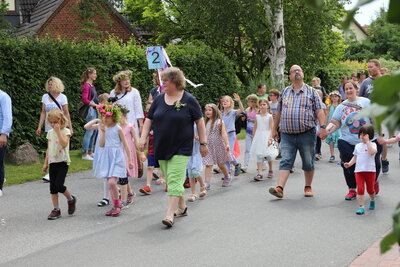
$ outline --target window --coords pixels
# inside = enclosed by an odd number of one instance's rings
[[[8,9],[9,11],[13,11],[17,10],[15,8],[15,0],[3,0],[4,3],[5,1],[8,5]]]

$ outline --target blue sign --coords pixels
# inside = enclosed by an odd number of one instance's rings
[[[148,67],[150,69],[161,69],[166,67],[165,60],[163,53],[163,47],[161,46],[156,46],[152,47],[147,47],[146,54],[147,55]]]

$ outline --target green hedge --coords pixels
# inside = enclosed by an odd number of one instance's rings
[[[98,77],[94,83],[99,93],[110,92],[114,85],[112,78],[115,73],[121,70],[128,69],[133,71],[132,85],[139,90],[144,103],[147,99],[149,91],[152,87],[152,71],[147,69],[147,62],[145,56],[145,48],[132,43],[122,44],[115,40],[110,40],[104,43],[90,42],[76,44],[65,41],[59,41],[32,39],[16,39],[1,35],[0,44],[0,89],[5,91],[11,96],[13,103],[13,132],[10,139],[10,148],[12,149],[26,142],[30,142],[38,149],[44,149],[46,145],[45,134],[38,138],[35,134],[39,119],[41,107],[41,97],[45,92],[44,85],[46,80],[51,76],[59,77],[64,83],[69,104],[69,108],[74,128],[74,135],[71,141],[72,149],[79,149],[84,132],[83,126],[84,120],[78,116],[76,112],[81,96],[80,75],[88,67],[93,67],[97,69]],[[174,66],[180,67],[188,78],[196,83],[204,83],[205,86],[194,89],[189,85],[188,88],[199,100],[202,105],[208,102],[217,100],[222,95],[237,90],[238,86],[232,63],[223,55],[200,42],[190,44],[174,45],[166,48]]]

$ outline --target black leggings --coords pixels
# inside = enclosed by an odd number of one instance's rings
[[[321,138],[317,136],[316,144],[315,149],[315,154],[321,154]]]
[[[338,147],[340,154],[341,164],[346,181],[348,188],[354,189],[357,188],[356,183],[354,171],[355,171],[355,164],[349,168],[347,169],[345,168],[343,164],[350,161],[353,156],[355,145],[352,145],[345,141],[339,138],[338,143]],[[381,163],[380,156],[383,148],[384,147],[375,141],[372,141],[376,143],[377,147],[377,153],[375,154],[376,176],[376,180],[378,179],[381,167]]]
[[[51,194],[64,193],[67,189],[64,185],[66,176],[68,171],[68,167],[69,167],[66,162],[59,162],[55,163],[50,163],[49,166],[50,187],[50,192]]]

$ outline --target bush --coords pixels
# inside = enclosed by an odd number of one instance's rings
[[[80,149],[84,131],[83,127],[84,120],[77,115],[77,106],[81,100],[81,88],[80,81],[81,73],[88,67],[93,67],[97,69],[98,77],[94,83],[99,93],[109,92],[114,88],[113,75],[120,70],[129,69],[133,71],[132,85],[140,91],[143,103],[145,103],[152,85],[152,70],[148,70],[145,55],[145,48],[132,43],[122,44],[115,40],[109,40],[103,43],[93,42],[87,42],[76,44],[61,40],[55,41],[44,39],[14,39],[4,34],[0,41],[0,88],[11,96],[13,103],[13,132],[10,139],[10,148],[12,149],[26,142],[30,142],[37,148],[46,148],[45,134],[37,138],[35,132],[38,124],[41,107],[41,97],[45,93],[44,86],[46,80],[51,76],[59,77],[64,83],[66,89],[64,93],[68,98],[70,113],[74,128],[74,135],[71,140],[71,149]],[[196,83],[202,83],[206,85],[196,89],[188,88],[199,100],[203,104],[216,101],[221,94],[231,93],[238,87],[232,65],[228,59],[218,52],[201,43],[183,45],[174,45],[166,48],[174,65],[183,69],[187,77]]]

